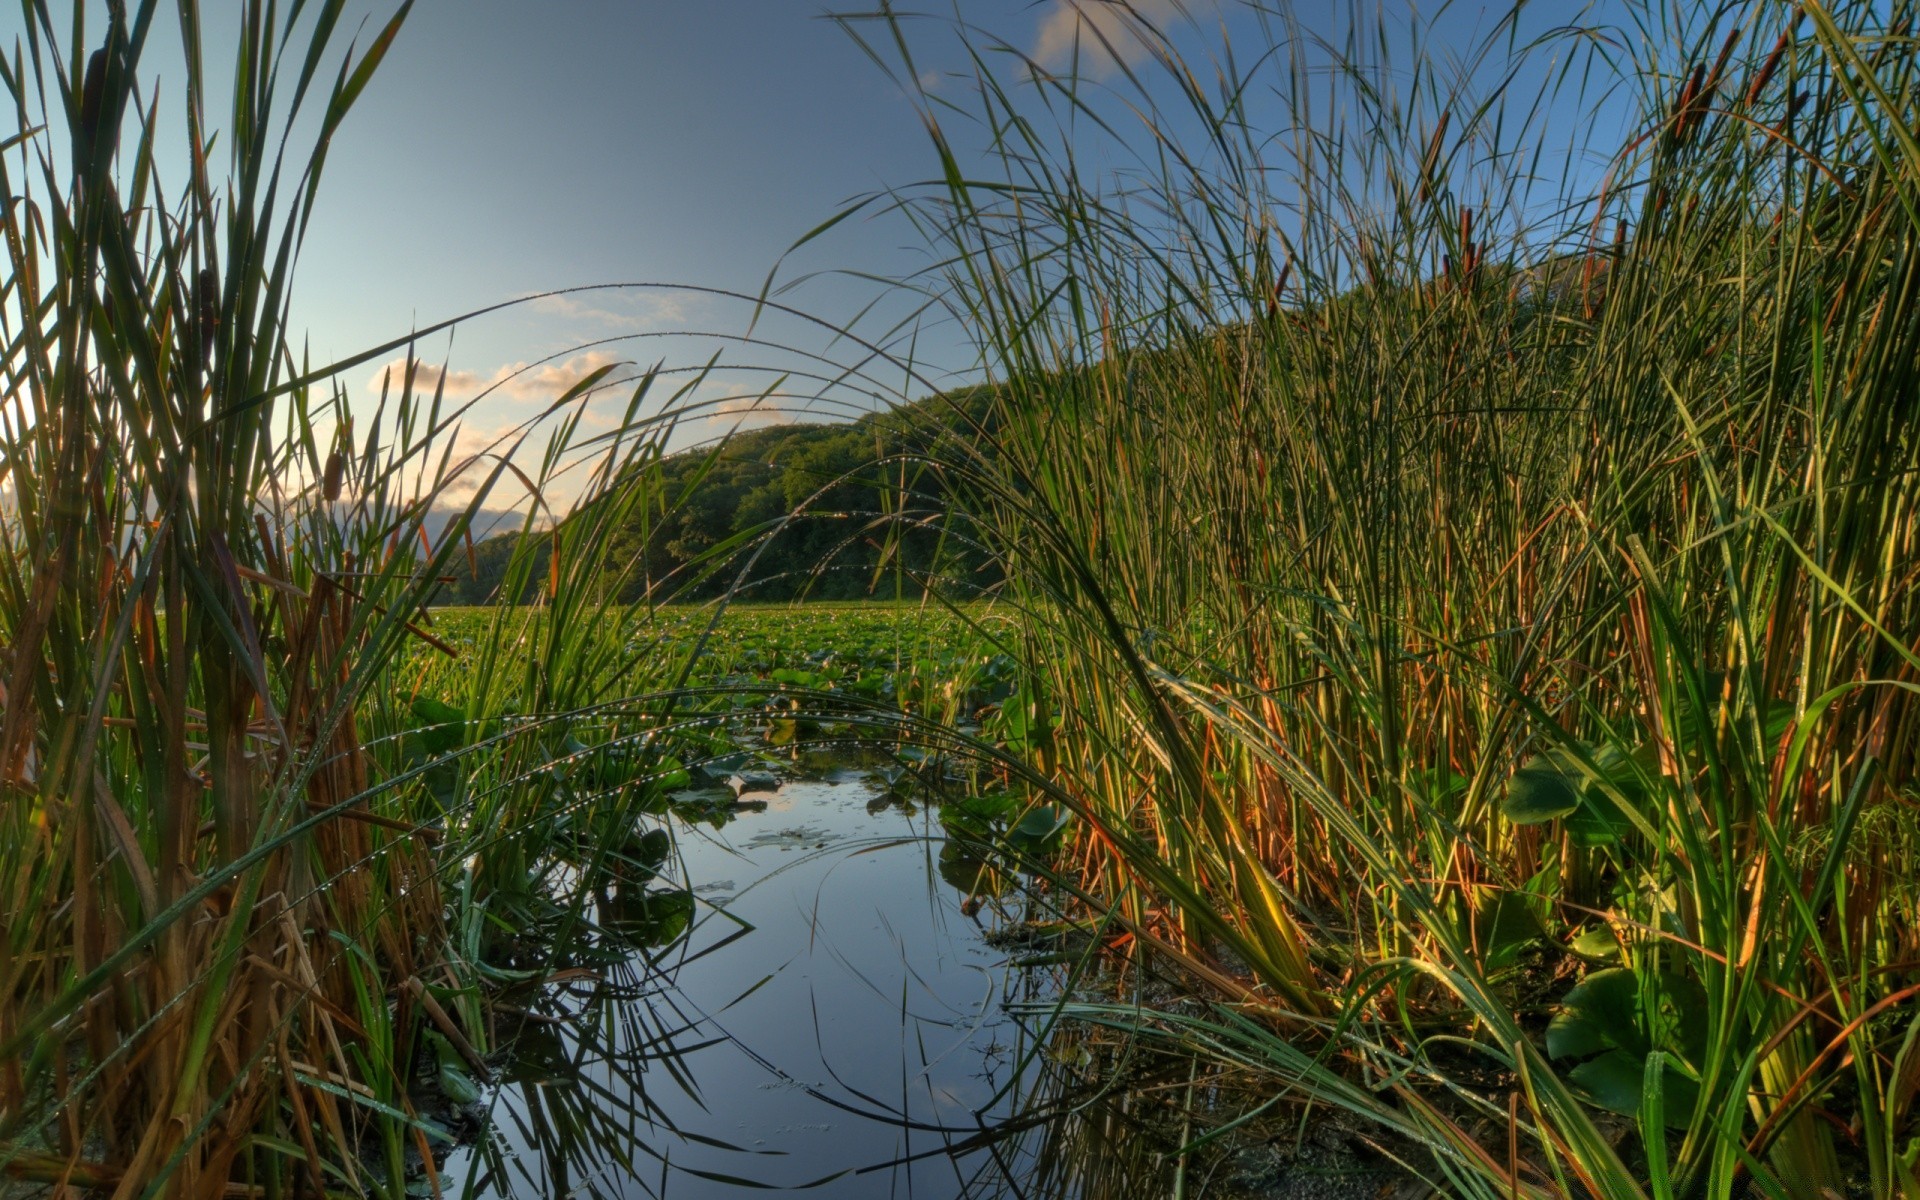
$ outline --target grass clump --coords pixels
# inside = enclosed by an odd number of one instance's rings
[[[607,385],[600,370],[555,401],[559,426],[528,486],[541,493],[562,470],[586,475],[579,518],[532,538],[507,571],[523,583],[540,542],[544,640],[509,688],[494,669],[467,672],[474,694],[520,714],[511,728],[483,727],[468,695],[422,697],[408,647],[450,655],[425,608],[510,454],[456,462],[445,452],[458,409],[393,378],[376,413],[352,412],[336,374],[410,346],[407,338],[321,369],[304,361],[287,326],[293,274],[330,143],[402,28],[406,3],[343,50],[339,1],[285,6],[249,0],[235,8],[232,103],[217,134],[198,3],[110,3],[104,25],[25,0],[25,37],[1,71],[18,126],[0,147],[6,268],[0,319],[6,374],[0,425],[0,825],[0,1176],[127,1196],[401,1194],[446,1151],[450,1113],[489,1070],[485,989],[505,978],[532,982],[569,944],[594,872],[515,906],[557,820],[569,821],[576,861],[595,865],[637,843],[658,867],[662,838],[633,824],[644,763],[610,786],[587,789],[560,765],[574,708],[661,679],[635,642],[585,637],[631,615],[605,600],[623,581],[579,547],[646,497],[663,425],[638,415],[654,377],[643,377],[611,431],[583,436],[578,406]],[[161,25],[176,24],[186,53],[169,93],[142,86]],[[498,622],[463,653],[487,666],[504,658],[512,630]],[[475,490],[445,536],[428,537],[456,479]],[[503,964],[534,932],[547,957]]]
[[[1920,491],[1920,143],[1912,5],[1896,3],[1627,10],[1619,26],[1544,28],[1521,8],[1465,54],[1409,28],[1269,12],[1272,46],[1199,65],[1131,16],[1140,47],[1105,87],[1021,61],[1016,85],[977,47],[972,111],[947,88],[925,100],[947,182],[897,200],[946,251],[938,296],[971,332],[997,385],[992,434],[945,456],[976,538],[999,558],[1055,728],[1031,773],[1085,819],[1081,885],[1150,939],[1204,964],[1223,948],[1246,968],[1226,1009],[1156,1027],[1267,1075],[1288,1097],[1345,1107],[1392,1131],[1437,1189],[1471,1197],[1814,1195],[1916,1193],[1916,755],[1920,755],[1916,494]],[[997,177],[962,170],[949,142],[979,135],[1000,157]],[[1581,157],[1616,119],[1626,131],[1590,174]]]

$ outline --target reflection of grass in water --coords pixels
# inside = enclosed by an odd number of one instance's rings
[[[778,830],[766,831],[754,834],[743,843],[745,849],[775,848],[786,850],[805,848],[821,849],[837,838],[825,829],[803,825]]]
[[[965,1104],[940,1099],[952,1089],[940,1083],[940,1072],[973,1070],[958,1058],[943,1064],[924,1039],[928,1026],[964,1035],[943,1053],[967,1057],[980,1051],[967,1031],[996,1010],[991,1004],[981,1013],[953,1011],[914,1016],[906,1005],[906,992],[894,992],[898,982],[865,976],[846,953],[845,938],[872,937],[864,920],[847,930],[828,927],[815,915],[818,952],[830,955],[847,973],[848,980],[885,1002],[890,994],[900,1000],[899,1015],[903,1060],[911,1078],[924,1080],[924,1094],[889,1102],[837,1080],[830,1060],[825,1079],[812,1081],[790,1075],[778,1056],[763,1058],[752,1044],[738,1043],[738,1050],[774,1076],[771,1086],[807,1097],[803,1112],[780,1126],[789,1131],[852,1120],[900,1129],[906,1136],[940,1148],[913,1152],[921,1171],[947,1176],[953,1168],[934,1164],[951,1152],[986,1186],[997,1170],[993,1145],[1035,1129],[1039,1111],[1018,1098],[1010,1101],[982,1127]],[[597,1087],[647,1089],[652,1058],[638,1059],[617,1044],[624,1028],[614,1020],[618,1006],[634,1003],[646,988],[653,988],[656,1009],[670,1005],[686,1025],[677,1035],[677,1048],[661,1046],[656,1057],[671,1059],[694,1091],[680,1095],[694,1096],[699,1091],[700,1061],[688,1055],[727,1036],[728,1014],[747,997],[729,998],[710,1013],[699,1011],[693,998],[674,986],[672,960],[658,960],[654,974],[645,976],[644,988],[630,979],[624,986],[594,993],[583,1000],[582,1014],[573,1023],[581,1043],[565,1055],[583,1075],[602,1071],[602,1062],[612,1061],[614,1074]],[[733,1151],[765,1150],[738,1136],[712,1137],[715,1124],[705,1119],[691,1128],[675,1127],[675,1104],[632,1101],[626,1106],[647,1123],[627,1134],[652,1139],[647,1146],[610,1157],[585,1154],[578,1138],[596,1127],[606,1134],[607,1126],[580,1126],[575,1119],[547,1112],[557,1103],[549,1093],[538,1117],[520,1113],[503,1125],[500,1132],[531,1139],[539,1135],[542,1123],[567,1122],[566,1128],[536,1146],[539,1157],[574,1155],[572,1166],[547,1165],[548,1174],[565,1169],[573,1179],[590,1179],[595,1171],[603,1176],[595,1194],[613,1194],[613,1174],[624,1160],[638,1158],[661,1164],[673,1156],[670,1148],[678,1137],[722,1155],[681,1164],[707,1170],[721,1164],[708,1177],[729,1176],[742,1181],[792,1182],[792,1169],[783,1170],[775,1158],[750,1159],[744,1155],[736,1165],[725,1162]],[[837,864],[876,853],[906,854],[931,868],[930,843],[923,838],[894,835],[853,840],[807,857],[810,862]],[[743,849],[773,850],[794,839],[809,845],[824,835],[822,826],[810,825],[795,829],[772,830],[745,843]],[[904,1169],[908,1160],[846,1163],[848,1182]],[[864,810],[860,802],[868,789],[842,784],[833,789],[849,815]],[[792,874],[798,864],[783,860],[764,875],[749,882],[743,893]],[[899,946],[907,934],[888,921],[886,908],[881,909],[884,944]],[[497,1168],[508,1169],[512,1166],[504,1143],[480,1150]],[[754,953],[757,948],[750,936],[734,944],[732,953]],[[948,914],[952,901],[935,890],[927,898]],[[622,1062],[640,1062],[642,1073],[627,1076],[617,1072]],[[522,1166],[514,1176],[530,1187],[539,1174]],[[997,1045],[992,1057],[1004,1065],[1011,1048]],[[924,1112],[909,1116],[927,1104],[935,1105],[931,1121]],[[831,865],[822,879],[830,882],[836,875]],[[874,904],[886,905],[887,897],[874,897]],[[631,977],[635,967],[619,968]]]

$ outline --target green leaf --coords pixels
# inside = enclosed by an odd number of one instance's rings
[[[463,1069],[447,1063],[441,1063],[437,1076],[437,1084],[442,1095],[453,1105],[462,1106],[478,1102],[481,1097],[480,1089]]]
[[[1058,838],[1071,819],[1071,815],[1064,807],[1055,805],[1041,805],[1029,810],[1008,832],[1007,842],[1015,851],[1035,857],[1049,853],[1057,846]]]
[[[672,791],[686,788],[692,785],[692,777],[690,772],[679,758],[669,755],[662,757],[655,765],[655,783],[662,791]]]
[[[1569,943],[1569,949],[1577,956],[1592,961],[1613,961],[1618,959],[1621,949],[1616,935],[1611,927],[1603,924],[1595,926],[1581,933]]]
[[[1638,1116],[1648,1085],[1648,1057],[1616,1049],[1578,1065],[1568,1075],[1568,1080],[1592,1103],[1606,1110],[1627,1116]],[[1669,1056],[1662,1055],[1662,1064],[1658,1074],[1661,1081],[1661,1106],[1668,1128],[1687,1129],[1698,1094],[1698,1084],[1683,1073]]]
[[[1642,1026],[1653,1031],[1653,1044],[1670,1050],[1690,1062],[1699,1063],[1704,1057],[1707,1049],[1709,1000],[1702,985],[1693,978],[1673,972],[1662,972],[1643,980],[1640,996]]]
[[[1575,1067],[1566,1077],[1589,1101],[1606,1110],[1628,1116],[1635,1115],[1639,1111],[1644,1081],[1644,1059],[1624,1050],[1614,1049]]]
[[[1592,972],[1562,1000],[1561,1010],[1548,1026],[1548,1056],[1558,1058],[1585,1056],[1605,1047],[1620,1047],[1642,1056],[1649,1049],[1639,1023],[1640,979],[1631,969],[1611,968]]]
[[[665,829],[653,828],[628,844],[623,854],[635,868],[638,879],[643,882],[653,877],[672,849],[672,838]]]
[[[422,724],[416,731],[421,743],[431,755],[439,755],[457,749],[464,744],[466,733],[466,714],[463,709],[426,696],[416,696],[411,703],[411,711]]]
[[[1566,829],[1574,845],[1589,849],[1611,846],[1619,843],[1624,836],[1632,830],[1633,824],[1619,809],[1609,796],[1591,789],[1582,799],[1579,807],[1566,817]]]
[[[1487,969],[1498,969],[1510,966],[1517,960],[1522,949],[1543,937],[1545,933],[1526,893],[1504,892],[1474,915],[1473,926],[1474,938]]]
[[[1555,762],[1543,756],[1536,757],[1515,773],[1509,782],[1502,808],[1509,820],[1520,825],[1537,824],[1565,816],[1579,808],[1581,801],[1577,780],[1569,778]]]
[[[1587,1057],[1608,1049],[1609,1043],[1604,1025],[1591,1015],[1580,1011],[1564,1009],[1554,1015],[1547,1028],[1546,1041],[1549,1056],[1554,1059]]]

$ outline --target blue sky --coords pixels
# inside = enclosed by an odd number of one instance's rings
[[[297,281],[294,326],[307,330],[315,362],[347,355],[464,311],[531,293],[610,282],[667,281],[753,292],[792,242],[858,196],[932,177],[938,168],[914,97],[869,57],[819,0],[418,0],[395,47],[335,142]],[[523,417],[599,361],[698,363],[717,350],[725,355],[705,394],[754,393],[768,378],[744,368],[754,355],[702,338],[604,339],[672,331],[742,329],[746,310],[709,297],[663,291],[598,292],[519,306],[421,344],[424,360],[449,363],[449,393],[469,394],[527,368],[473,410],[468,440],[476,444]],[[1085,75],[1115,83],[1114,64],[1086,36],[1094,26],[1130,45],[1097,0],[921,0],[928,17],[905,22],[921,83],[937,97],[963,98],[968,63],[953,26],[964,16],[977,46],[1003,45],[1064,69],[1080,36]],[[903,221],[874,218],[848,222],[795,257],[785,278],[835,271],[900,275],[928,261]],[[1267,42],[1259,7],[1232,0],[1135,0],[1202,67],[1226,45],[1243,58]],[[1484,34],[1506,4],[1361,5],[1396,22],[1437,19],[1436,44],[1465,46]],[[790,298],[832,320],[844,320],[874,294],[874,285],[824,273]],[[955,330],[930,327],[917,348],[933,364],[965,371],[970,359]],[[206,2],[208,62],[223,60],[231,9]],[[364,45],[395,0],[349,0]],[[1536,29],[1582,17],[1584,6],[1546,0],[1532,6]],[[177,79],[176,47],[157,42],[142,74]],[[361,397],[378,385],[377,363],[349,373],[346,383]],[[20,9],[0,14],[0,40],[15,41]],[[790,321],[765,330],[802,339],[813,336]],[[1109,147],[1089,151],[1090,163],[1116,162]],[[1332,6],[1294,5],[1311,22]],[[105,0],[85,0],[97,30]]]

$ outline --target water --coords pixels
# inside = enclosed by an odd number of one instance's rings
[[[1104,1108],[1076,1111],[1072,1086],[1054,1066],[1061,1049],[1035,1056],[1032,1031],[1008,1012],[1007,1001],[1040,1001],[1058,981],[1046,972],[1008,970],[1008,953],[988,944],[1000,901],[971,899],[942,876],[942,829],[931,811],[885,802],[866,778],[848,770],[817,782],[787,782],[722,829],[682,831],[683,870],[702,901],[689,934],[652,965],[630,960],[545,999],[543,1012],[564,1022],[524,1021],[512,1070],[490,1098],[484,1134],[442,1167],[446,1193],[499,1197],[735,1197],[751,1189],[808,1189],[835,1197],[1115,1196],[1164,1194],[1154,1156],[1103,1145],[1126,1132]],[[946,849],[946,876],[972,880]]]

